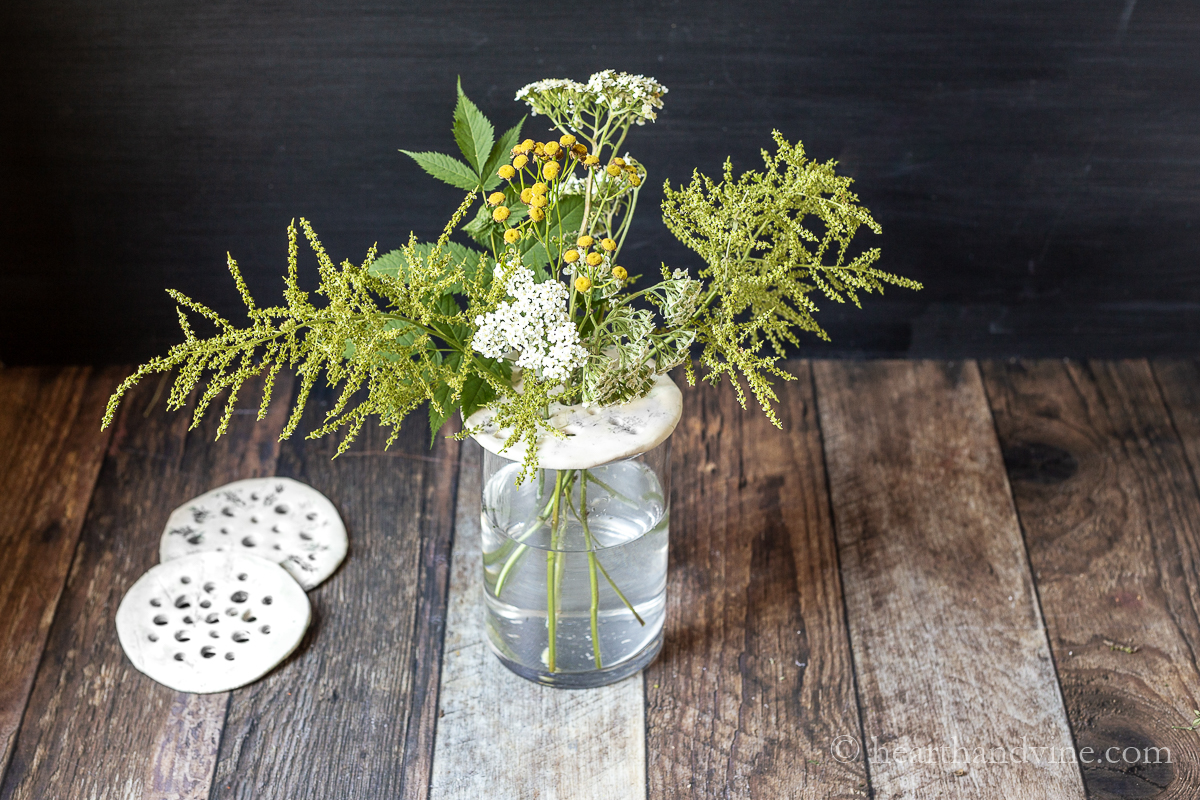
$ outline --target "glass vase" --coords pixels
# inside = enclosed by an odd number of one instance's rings
[[[588,688],[613,683],[641,670],[655,658],[662,645],[668,551],[670,480],[670,436],[662,444],[642,454],[586,469],[542,469],[518,484],[523,465],[490,452],[484,452],[481,517],[486,626],[490,647],[505,666],[525,679],[560,688]]]

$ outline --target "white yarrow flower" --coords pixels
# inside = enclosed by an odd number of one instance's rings
[[[532,272],[518,261],[506,284],[506,292],[514,300],[502,302],[494,311],[475,317],[477,329],[472,340],[473,349],[490,358],[500,358],[510,351],[518,351],[517,366],[533,371],[540,379],[558,383],[568,380],[573,371],[583,366],[588,354],[580,341],[577,330],[565,310],[569,296],[565,287],[556,280],[535,284]],[[501,271],[501,264],[496,264],[496,273]]]

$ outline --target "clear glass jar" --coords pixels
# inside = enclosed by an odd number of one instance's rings
[[[588,688],[612,683],[641,670],[655,658],[662,645],[668,548],[670,481],[670,437],[648,452],[588,469],[536,471],[535,477],[518,485],[522,464],[488,452],[484,452],[481,517],[487,632],[492,650],[509,669],[528,680],[563,688]]]

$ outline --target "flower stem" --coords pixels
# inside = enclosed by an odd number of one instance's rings
[[[598,560],[592,546],[589,528],[587,522],[588,509],[587,500],[587,473],[585,469],[584,479],[580,481],[580,507],[579,518],[587,537],[590,589],[590,624],[595,665],[597,669],[602,669],[602,660],[600,648],[598,620],[599,600],[599,593],[597,573]]]

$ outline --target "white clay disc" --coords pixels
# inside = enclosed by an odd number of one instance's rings
[[[304,591],[280,565],[246,554],[207,552],[172,560],[151,568],[128,590],[117,611],[116,622],[120,643],[135,667],[152,679],[178,691],[200,693],[228,691],[258,679],[284,660],[299,644],[310,621],[310,604]]]
[[[283,477],[239,480],[217,488],[191,500],[171,513],[160,541],[160,559],[165,562],[198,552],[244,552],[279,563],[307,590],[316,587],[337,569],[347,552],[346,530],[333,504],[321,493],[302,483]]]
[[[537,451],[538,467],[544,469],[588,469],[616,460],[644,453],[661,444],[673,431],[682,415],[682,394],[670,377],[664,374],[656,377],[654,385],[647,395],[620,405],[585,407],[581,404],[565,405],[554,403],[550,404],[548,424],[566,433],[566,438],[543,433],[539,440]],[[493,420],[494,412],[490,409],[479,409],[466,420],[468,426],[477,430],[472,436],[485,450],[519,462],[523,461],[526,449],[524,442],[519,442],[504,450],[504,445],[511,431],[497,428]]]

